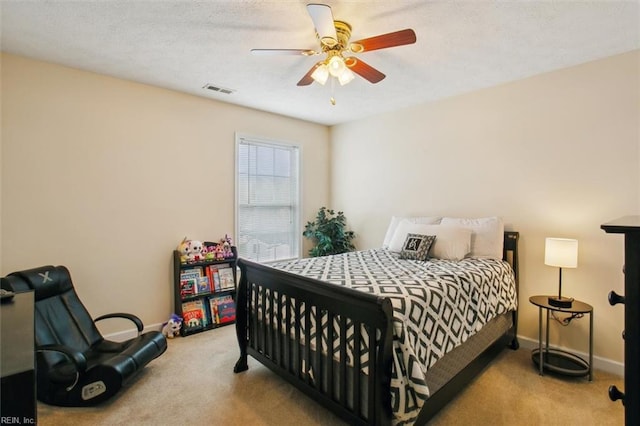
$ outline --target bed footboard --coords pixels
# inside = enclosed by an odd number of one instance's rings
[[[237,373],[248,369],[247,356],[250,355],[351,424],[389,424],[392,416],[390,391],[392,355],[392,307],[388,299],[274,269],[260,264],[240,259],[241,276],[237,296],[236,329],[240,350],[240,356],[233,371]]]

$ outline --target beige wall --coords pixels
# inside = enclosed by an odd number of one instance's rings
[[[184,236],[206,240],[216,239],[234,231],[234,164],[235,132],[298,143],[303,147],[303,220],[311,219],[319,207],[327,203],[329,196],[328,156],[329,130],[323,126],[144,85],[4,54],[2,58],[2,208],[1,273],[48,264],[64,264],[70,268],[80,296],[93,315],[121,311],[137,313],[147,325],[161,323],[173,311],[171,253]],[[116,330],[124,325],[111,325]]]
[[[148,325],[163,322],[172,310],[171,252],[183,236],[211,239],[233,231],[233,160],[235,132],[301,143],[303,150],[303,220],[310,219],[322,204],[345,211],[350,225],[358,234],[358,248],[379,247],[391,214],[434,214],[456,216],[503,215],[509,229],[521,231],[521,297],[520,335],[536,339],[537,312],[528,302],[529,295],[551,293],[557,289],[557,269],[543,265],[544,238],[551,235],[580,239],[579,269],[564,271],[564,292],[595,306],[595,355],[622,362],[622,307],[609,307],[605,297],[612,288],[622,294],[622,237],[601,232],[600,224],[621,215],[638,213],[640,189],[639,53],[634,52],[437,102],[326,129],[322,126],[153,87],[2,54],[2,133],[0,159],[0,274],[43,264],[64,264],[70,267],[82,299],[94,315],[115,311],[137,312]],[[552,339],[560,345],[586,352],[586,321],[576,321],[569,329],[553,330]]]
[[[521,280],[519,333],[526,338],[537,339],[537,310],[528,303],[529,296],[557,292],[558,270],[544,265],[544,238],[552,236],[577,238],[579,242],[579,268],[565,270],[563,274],[563,292],[593,305],[595,309],[595,352],[597,356],[621,362],[623,358],[623,307],[609,307],[606,298],[611,289],[623,294],[623,238],[599,230],[602,223],[623,215],[639,213],[639,68],[640,54],[635,52],[440,101],[337,126],[331,129],[332,206],[345,212],[350,225],[358,235],[357,248],[380,247],[390,217],[395,214],[416,214],[473,217],[501,215],[509,228],[521,232],[520,254]],[[576,321],[568,328],[553,327],[551,338],[559,345],[587,352],[588,321]]]

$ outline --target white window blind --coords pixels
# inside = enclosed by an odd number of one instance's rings
[[[299,223],[299,150],[297,146],[252,139],[241,136],[236,140],[236,227],[236,243],[239,256],[259,262],[265,262],[295,258],[299,257],[299,250],[301,235]]]

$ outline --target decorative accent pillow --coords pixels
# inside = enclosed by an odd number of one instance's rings
[[[383,241],[382,248],[389,248],[392,239],[399,224],[403,221],[407,221],[411,223],[418,224],[436,224],[440,223],[441,217],[409,217],[393,216],[388,227]]]
[[[470,257],[476,257],[502,259],[503,255],[504,225],[502,218],[495,216],[494,217],[476,218],[455,218],[447,217],[443,218],[441,224],[444,225],[459,226],[467,228],[472,231],[471,240]]]
[[[432,225],[414,224],[407,221],[402,221],[398,226],[389,246],[388,250],[399,253],[401,251],[406,238],[409,233],[425,235],[433,235],[437,237],[432,246],[430,256],[440,259],[453,260],[462,260],[470,251],[472,230],[462,227],[439,225]]]
[[[400,253],[400,259],[427,261],[428,256],[428,252],[436,238],[434,235],[426,235],[409,233],[406,238]]]

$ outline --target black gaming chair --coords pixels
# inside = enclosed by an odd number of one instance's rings
[[[35,328],[37,396],[40,401],[53,405],[66,406],[88,406],[97,404],[110,398],[138,371],[166,350],[167,344],[165,337],[157,330],[139,334],[144,329],[141,320],[133,315],[120,313],[104,315],[94,320],[119,317],[133,321],[138,331],[138,337],[122,342],[106,341],[96,327],[94,322],[76,293],[68,269],[63,266],[45,266],[38,268],[15,272],[1,279],[3,288],[17,292],[34,290],[35,306]]]

